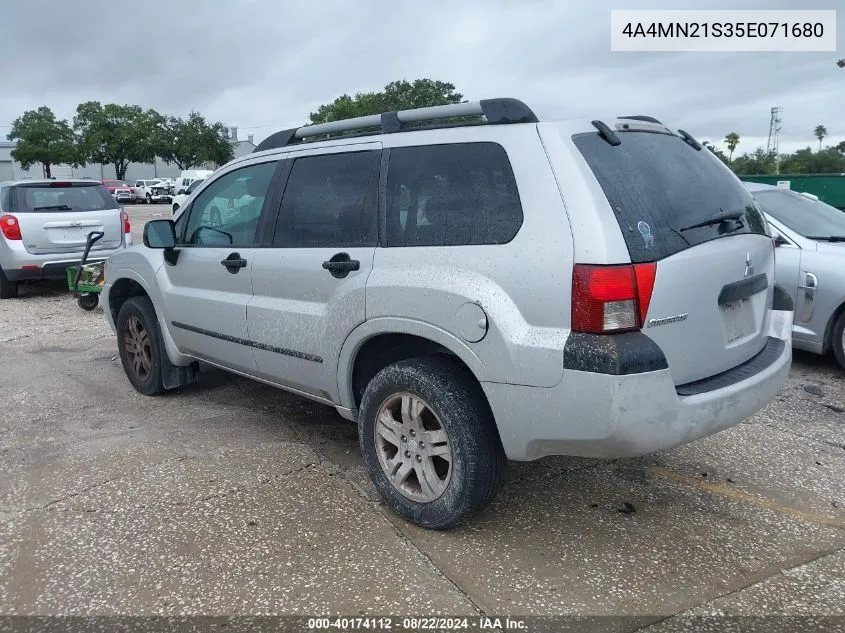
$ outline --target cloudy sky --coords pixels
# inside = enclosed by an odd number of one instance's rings
[[[303,124],[312,110],[341,94],[378,89],[394,79],[427,77],[451,82],[469,99],[503,96],[521,97],[544,119],[649,113],[702,139],[717,141],[733,130],[741,135],[740,153],[766,144],[771,106],[783,106],[782,152],[817,144],[811,133],[818,123],[827,126],[831,144],[845,139],[845,71],[834,63],[845,55],[845,6],[841,0],[733,0],[731,9],[840,9],[836,53],[630,53],[610,51],[610,9],[711,8],[710,0],[614,0],[429,0],[422,2],[395,0],[151,0],[130,3],[117,0],[3,0],[0,27],[0,138],[4,138],[12,121],[25,110],[47,104],[62,118],[72,119],[77,103],[87,100],[138,104],[167,114],[186,115],[191,109],[239,128],[240,138],[252,133],[257,141],[278,129]]]

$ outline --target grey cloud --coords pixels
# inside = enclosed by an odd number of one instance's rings
[[[378,89],[392,79],[427,76],[452,81],[467,97],[516,96],[528,102],[541,116],[558,118],[641,113],[654,114],[701,137],[718,140],[731,130],[746,138],[740,149],[767,135],[769,107],[784,106],[783,143],[811,144],[814,125],[826,124],[833,140],[845,138],[845,123],[840,116],[845,90],[845,72],[833,63],[845,54],[843,28],[838,35],[840,53],[617,53],[610,51],[610,9],[643,8],[640,0],[594,0],[590,2],[481,0],[412,2],[373,0],[367,2],[280,0],[148,0],[142,3],[118,3],[113,0],[5,0],[0,28],[0,75],[4,80],[0,100],[0,125],[7,125],[25,109],[48,103],[61,117],[71,118],[76,104],[89,99],[133,103],[180,115],[194,109],[262,138],[279,127],[303,123],[311,110],[340,94]],[[736,8],[759,9],[797,8],[794,0],[745,0]],[[649,8],[700,8],[708,3],[668,0],[648,2]],[[839,8],[839,0],[818,0],[813,8]]]

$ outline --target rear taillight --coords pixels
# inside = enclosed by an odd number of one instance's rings
[[[22,240],[22,237],[19,223],[16,217],[12,215],[7,214],[3,215],[0,215],[0,230],[6,239],[17,241]]]
[[[123,221],[123,230],[124,234],[131,233],[131,227],[129,218],[128,214],[124,211],[122,211]]]
[[[605,266],[593,265],[575,265],[573,273],[572,316],[572,331],[579,332],[601,334],[615,333],[638,330],[642,328],[647,312],[653,289],[656,271],[656,263]]]

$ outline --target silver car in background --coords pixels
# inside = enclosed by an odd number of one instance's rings
[[[845,369],[845,213],[820,201],[814,196],[768,185],[749,182],[745,184],[765,213],[775,236],[776,250],[776,282],[792,295],[795,306],[793,333],[793,347],[818,354],[833,352],[839,364]]]
[[[79,262],[84,250],[88,234],[99,230],[105,234],[91,249],[88,262],[103,261],[112,254],[133,244],[128,216],[101,182],[81,179],[67,181],[41,180],[0,182],[0,300],[17,297],[19,282],[50,278],[64,278],[67,267]]]

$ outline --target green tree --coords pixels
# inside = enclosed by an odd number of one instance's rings
[[[234,152],[234,145],[227,137],[227,129],[221,122],[209,124],[198,112],[191,112],[187,119],[169,117],[158,129],[157,151],[159,156],[168,163],[175,164],[181,171],[208,163],[212,163],[219,166],[232,160]]]
[[[63,164],[81,165],[74,133],[66,120],[57,120],[51,109],[44,105],[35,110],[27,111],[13,122],[11,130],[6,139],[18,142],[11,152],[12,158],[21,164],[24,169],[28,169],[36,163],[41,164],[44,177],[51,178],[51,166]]]
[[[845,173],[845,156],[836,148],[829,148],[816,152],[812,152],[811,148],[807,147],[783,158],[780,169],[784,173],[794,173],[798,174],[811,173]]]
[[[817,125],[814,130],[814,134],[819,142],[819,151],[821,151],[822,143],[823,139],[828,135],[826,128],[822,125]]]
[[[346,94],[339,97],[330,103],[322,105],[309,115],[311,123],[316,124],[393,111],[459,103],[463,101],[463,95],[457,92],[452,83],[424,78],[410,82],[403,80],[392,82],[386,85],[383,91],[378,92],[356,93],[354,97]]]
[[[718,147],[714,146],[711,142],[707,141],[703,141],[702,145],[713,153],[724,163],[728,165],[730,162],[728,158]]]
[[[744,153],[731,163],[731,167],[737,175],[751,175],[774,174],[776,170],[777,155],[773,152],[767,152],[762,148],[757,148],[752,154]]]
[[[95,100],[78,105],[73,127],[79,138],[82,157],[87,162],[114,165],[117,180],[125,179],[127,167],[133,162],[152,162],[155,158],[161,138],[159,131],[165,118],[154,110],[144,110],[138,105],[101,104]]]
[[[724,141],[730,153],[729,156],[729,163],[733,163],[733,154],[735,150],[740,142],[740,136],[736,132],[732,132],[727,134]]]

